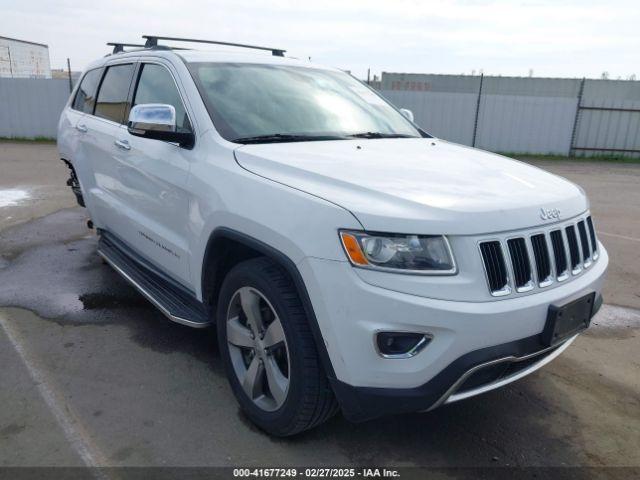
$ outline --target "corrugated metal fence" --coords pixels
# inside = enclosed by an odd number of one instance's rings
[[[606,154],[640,155],[640,82],[629,81],[528,78],[463,76],[443,75],[382,73],[381,93],[399,107],[409,108],[413,111],[418,124],[437,137],[493,151],[526,153],[591,155]],[[69,95],[69,85],[67,79],[14,79],[0,78],[0,137],[55,137],[59,115]]]
[[[0,78],[0,137],[21,137],[25,138],[42,137],[54,138],[56,134],[58,121],[62,110],[69,96],[69,81],[65,79],[22,79]]]
[[[427,131],[440,138],[493,151],[561,155],[591,155],[595,154],[640,155],[640,82],[632,81],[493,77],[382,73],[381,93],[398,107],[412,109],[417,123]]]

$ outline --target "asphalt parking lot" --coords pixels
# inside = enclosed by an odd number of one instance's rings
[[[428,413],[397,416],[360,424],[350,424],[339,415],[321,427],[290,439],[271,439],[256,429],[243,417],[227,385],[212,331],[194,330],[168,321],[96,255],[96,236],[86,228],[86,211],[75,206],[75,200],[65,184],[67,169],[58,159],[54,145],[0,143],[0,424],[0,466],[150,466],[384,465],[405,466],[640,466],[640,164],[555,161],[539,162],[535,164],[579,183],[590,196],[597,230],[611,257],[603,308],[590,327],[564,354],[542,370],[502,389]]]

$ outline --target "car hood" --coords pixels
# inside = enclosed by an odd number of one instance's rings
[[[242,167],[256,174],[325,199],[350,210],[366,230],[423,234],[480,234],[532,227],[557,221],[556,217],[547,220],[540,209],[559,210],[561,220],[580,214],[588,208],[588,202],[581,188],[562,178],[527,164],[498,155],[436,139],[370,139],[245,145],[235,150],[236,159]]]

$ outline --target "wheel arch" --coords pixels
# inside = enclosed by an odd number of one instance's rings
[[[335,379],[335,374],[306,286],[298,268],[293,260],[283,252],[249,235],[227,227],[218,227],[211,234],[205,249],[201,278],[201,290],[203,302],[208,303],[215,303],[225,275],[236,263],[252,258],[263,256],[270,258],[284,269],[290,277],[302,302],[325,372],[331,380]]]

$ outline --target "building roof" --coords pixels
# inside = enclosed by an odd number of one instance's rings
[[[46,44],[23,40],[12,38],[10,37],[0,36],[0,39],[8,40],[23,43],[30,44],[47,48],[48,50],[48,45]]]

